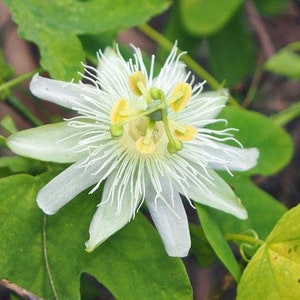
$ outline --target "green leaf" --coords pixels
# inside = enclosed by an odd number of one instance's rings
[[[12,156],[8,157],[0,157],[0,169],[6,169],[8,170],[8,174],[12,175],[14,173],[23,173],[36,174],[40,173],[45,170],[45,166],[42,162],[22,157]]]
[[[7,63],[4,59],[3,55],[3,51],[1,49],[0,51],[0,84],[4,82],[14,74],[14,71],[12,66],[8,64]]]
[[[159,237],[147,220],[140,214],[129,224],[90,254],[84,252],[83,241],[87,240],[88,225],[99,199],[93,199],[95,204],[91,206],[91,198],[86,202],[86,196],[72,201],[72,209],[65,208],[49,222],[48,238],[49,242],[54,241],[49,246],[49,255],[56,262],[52,269],[56,278],[57,289],[61,295],[71,294],[74,289],[78,286],[78,282],[74,280],[74,275],[79,274],[83,271],[93,275],[112,292],[117,299],[191,299],[191,292],[186,274],[182,262],[178,259],[167,257]],[[70,261],[61,255],[62,247],[65,255],[82,263],[70,266]],[[84,226],[80,226],[76,220],[86,220]],[[68,293],[66,289],[66,283],[73,284]],[[72,235],[72,243],[70,243],[70,231]],[[62,269],[62,266],[69,267]]]
[[[89,34],[98,34],[113,30],[119,30],[131,27],[139,24],[145,22],[155,15],[160,13],[166,9],[170,2],[166,0],[151,0],[129,1],[115,0],[113,4],[108,0],[99,1],[95,0],[83,1],[73,0],[45,1],[41,2],[34,0],[5,0],[6,5],[8,6],[12,14],[14,20],[19,26],[19,32],[22,38],[29,40],[37,44],[40,50],[41,56],[41,65],[50,72],[51,76],[58,79],[69,80],[77,76],[77,71],[80,71],[80,61],[84,61],[85,55],[81,44],[78,35]]]
[[[2,51],[0,48],[0,86],[4,83],[8,81],[8,80],[14,73],[13,67],[5,62]],[[0,91],[0,100],[3,100],[10,95],[10,90],[8,89],[6,90],[4,90]]]
[[[207,238],[218,257],[227,268],[235,279],[237,282],[241,275],[239,266],[235,258],[231,249],[227,243],[217,222],[215,221],[213,216],[206,207],[204,207],[198,204],[195,204],[201,223],[203,229]]]
[[[209,64],[212,72],[220,83],[225,80],[227,86],[231,86],[241,81],[253,71],[255,64],[255,51],[253,41],[245,20],[244,11],[239,10],[229,22],[216,34],[208,37],[209,56]]]
[[[69,35],[63,32],[47,32],[50,30],[44,30],[39,32],[34,37],[28,37],[24,35],[23,37],[34,42],[39,46],[41,58],[40,64],[44,69],[49,71],[51,77],[63,80],[71,80],[80,78],[79,72],[83,73],[83,66],[79,63],[85,61],[85,55],[83,50],[79,39],[75,35],[69,34]]]
[[[190,229],[191,239],[192,243],[190,253],[192,253],[195,257],[199,266],[204,267],[210,266],[213,263],[217,260],[217,257],[211,246],[208,241],[202,228],[193,224],[190,224]]]
[[[218,117],[228,120],[228,127],[239,129],[234,133],[234,137],[239,141],[240,141],[245,148],[254,147],[258,148],[260,152],[257,166],[247,172],[242,173],[245,174],[256,174],[269,175],[274,174],[288,164],[293,154],[293,143],[291,137],[279,126],[266,117],[258,113],[234,107],[226,107]],[[223,128],[220,124],[214,127]]]
[[[225,0],[221,1],[217,0],[212,0],[208,1],[202,0],[180,0],[179,4],[180,8],[182,21],[188,32],[194,35],[208,35],[214,33],[221,29],[232,16],[238,8],[243,2],[243,0]]]
[[[260,12],[265,15],[270,15],[272,16],[277,15],[284,11],[289,3],[289,1],[287,0],[275,0],[269,1],[253,0],[253,3],[254,1],[256,7],[259,11]]]
[[[189,56],[196,57],[198,53],[199,48],[199,44],[203,37],[197,37],[193,36],[187,32],[182,23],[180,12],[180,7],[178,1],[175,1],[168,13],[168,18],[166,19],[166,23],[163,30],[163,35],[170,41],[178,41],[178,47],[188,52]],[[163,47],[158,45],[158,50],[156,56],[160,62],[164,62],[169,54],[169,50],[168,50]]]
[[[7,115],[1,119],[0,124],[3,129],[8,133],[11,134],[17,132],[18,130],[14,121],[12,117],[8,115]]]
[[[60,299],[79,299],[80,295],[79,291],[80,275],[85,272],[91,274],[110,290],[117,299],[192,299],[191,287],[183,264],[180,259],[168,257],[156,230],[142,214],[138,214],[132,222],[106,241],[92,253],[86,253],[84,249],[84,243],[88,238],[88,231],[89,223],[99,201],[101,191],[99,190],[90,196],[85,191],[54,216],[47,217],[46,234],[48,258],[55,288]],[[47,173],[36,178],[26,175],[15,175],[0,180],[0,213],[1,217],[0,236],[0,278],[7,278],[37,295],[49,300],[53,297],[47,276],[44,259],[42,237],[43,215],[35,203],[37,190],[54,175]]]
[[[0,135],[0,146],[5,146],[6,144],[6,138],[4,136]]]
[[[35,20],[43,21],[41,25],[56,31],[62,30],[68,33],[73,32],[80,34],[88,33],[95,34],[118,28],[127,28],[141,23],[146,21],[150,18],[166,9],[169,5],[171,1],[161,0],[154,0],[148,1],[144,0],[136,1],[129,1],[115,0],[113,4],[108,0],[97,1],[97,0],[82,1],[72,0],[62,0],[58,2],[51,1],[40,3],[33,0],[27,0],[26,3],[21,0],[5,0],[10,9],[21,14],[15,17],[24,22],[23,18],[25,13],[22,9],[29,13],[28,18]],[[18,9],[17,5],[21,6]]]
[[[41,295],[41,289],[37,286],[42,280],[46,280],[44,271],[41,267],[43,264],[43,259],[41,251],[41,235],[42,215],[36,205],[35,198],[37,190],[34,177],[27,175],[15,175],[4,178],[0,180],[0,250],[0,278],[6,278],[30,291]]]
[[[280,50],[268,59],[264,65],[264,69],[273,73],[291,78],[292,79],[300,79],[300,56],[294,51],[300,50],[300,43],[294,43]]]
[[[95,61],[97,65],[97,61],[96,54],[99,49],[105,50],[104,49],[109,46],[113,46],[114,41],[115,41],[117,36],[117,32],[116,30],[112,30],[104,33],[98,34],[88,34],[82,35],[79,37],[85,51],[87,55],[90,55],[86,58],[93,58],[92,62],[94,63],[94,61]]]
[[[300,225],[299,221],[300,215],[300,205],[292,209],[283,216],[270,234],[265,243],[259,249],[246,268],[241,279],[238,289],[238,300],[266,299],[279,300],[284,299],[295,300],[300,299]]]

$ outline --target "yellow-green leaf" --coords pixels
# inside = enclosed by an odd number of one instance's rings
[[[281,218],[270,234],[265,243],[258,250],[246,268],[241,279],[238,289],[238,300],[268,299],[275,300],[281,300],[285,299],[292,300],[296,300],[300,299],[300,212],[300,204],[297,207],[290,210]]]

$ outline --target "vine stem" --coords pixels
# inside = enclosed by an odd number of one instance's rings
[[[249,106],[255,97],[259,86],[259,84],[263,74],[263,68],[264,58],[262,53],[260,53],[257,62],[257,66],[252,78],[252,80],[245,98],[244,99],[242,105],[242,107],[246,108],[249,107]]]
[[[48,258],[47,243],[47,236],[46,229],[47,221],[47,217],[44,213],[43,224],[43,247],[44,259],[47,272],[49,281],[50,283],[51,289],[53,293],[54,299],[57,300],[59,299],[58,296],[53,279],[51,272]]]
[[[191,57],[187,54],[183,56],[182,55],[181,60],[186,63],[187,66],[192,70],[199,76],[205,80],[206,80],[209,85],[215,90],[220,88],[223,86],[216,79],[203,68]],[[173,47],[173,43],[166,38],[157,31],[147,24],[142,24],[138,26],[138,29],[153,40],[158,44],[164,48],[170,51]],[[236,99],[235,99],[231,96],[230,96],[228,101],[231,105],[236,106],[240,106]],[[178,48],[179,53],[183,52],[182,50]]]
[[[251,237],[247,235],[241,234],[226,234],[225,237],[226,240],[229,241],[239,241],[261,246],[262,245],[266,242],[262,240],[257,238]]]
[[[22,115],[32,124],[36,126],[39,126],[43,124],[43,122],[30,111],[20,100],[13,96],[9,96],[6,100],[6,102],[12,106]]]
[[[0,85],[0,92],[4,91],[26,80],[32,77],[34,74],[39,72],[43,70],[42,68],[38,68],[30,72],[22,74],[15,78],[11,80]]]
[[[270,117],[271,120],[273,120],[273,122],[280,126],[284,126],[285,125],[296,118],[300,116],[300,103],[298,100],[298,102],[294,104],[282,111]]]
[[[29,291],[6,279],[3,279],[0,281],[0,290],[2,290],[1,287],[2,288],[10,292],[12,292],[20,297],[24,299],[31,300],[43,300],[43,299],[35,295]],[[5,299],[7,299],[6,296]]]

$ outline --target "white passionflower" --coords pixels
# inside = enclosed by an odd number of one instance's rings
[[[134,47],[134,58],[126,62],[117,48],[115,52],[110,47],[103,53],[99,51],[99,65],[98,70],[86,65],[84,78],[87,83],[69,83],[48,79],[35,75],[30,84],[31,92],[38,97],[71,109],[77,112],[77,116],[58,124],[47,125],[23,131],[12,135],[6,143],[17,154],[41,160],[73,164],[42,188],[37,197],[38,206],[47,214],[53,214],[84,190],[92,186],[90,193],[94,192],[104,180],[105,182],[102,198],[90,224],[90,238],[86,243],[87,251],[91,251],[132,219],[140,206],[145,201],[154,223],[160,234],[167,252],[171,256],[187,256],[190,246],[190,237],[187,218],[181,197],[224,211],[242,219],[247,217],[246,211],[239,200],[230,188],[217,174],[213,169],[243,171],[255,166],[259,154],[257,148],[245,149],[226,145],[221,142],[234,139],[231,133],[232,129],[214,130],[206,128],[207,125],[220,121],[216,116],[224,106],[228,96],[226,90],[211,92],[202,92],[202,84],[193,84],[193,78],[185,69],[185,65],[178,60],[176,44],[158,75],[154,77],[154,55],[148,72],[143,60],[140,49]]]

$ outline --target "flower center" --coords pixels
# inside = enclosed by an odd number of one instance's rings
[[[129,76],[129,87],[134,96],[143,97],[147,105],[147,109],[140,111],[134,110],[130,108],[129,101],[123,98],[118,100],[113,107],[110,114],[111,127],[110,130],[113,137],[118,138],[123,137],[122,140],[130,139],[135,143],[135,148],[139,153],[146,154],[152,154],[156,149],[163,136],[167,139],[166,147],[169,153],[175,153],[179,151],[183,148],[183,141],[193,140],[196,136],[197,132],[196,128],[188,125],[181,125],[168,118],[168,111],[171,110],[178,113],[182,111],[186,106],[191,96],[191,85],[182,81],[176,85],[168,98],[167,98],[162,90],[154,87],[147,89],[146,84],[146,78],[140,70]]]

